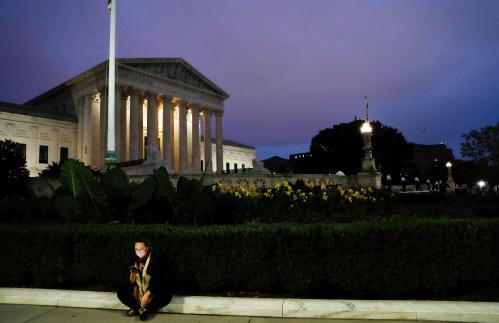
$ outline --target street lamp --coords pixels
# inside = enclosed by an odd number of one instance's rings
[[[477,185],[479,186],[480,190],[481,193],[486,184],[485,181],[481,180],[479,181],[478,181]]]
[[[447,183],[450,189],[450,191],[454,191],[454,188],[455,184],[453,180],[451,168],[452,168],[452,164],[451,162],[447,162],[445,166],[446,166],[448,170],[448,174]]]
[[[365,121],[362,126],[360,130],[362,134],[371,134],[372,132],[372,127],[371,127],[369,122],[367,121]]]
[[[365,95],[365,101],[366,105],[365,110],[365,120],[359,129],[363,140],[363,149],[364,155],[362,159],[361,170],[357,175],[357,181],[358,185],[365,186],[373,186],[378,188],[381,187],[381,173],[377,171],[374,158],[373,157],[373,149],[371,144],[371,140],[373,129],[369,122],[368,113],[368,99]]]
[[[361,134],[363,138],[364,146],[363,148],[364,152],[364,157],[362,161],[362,172],[375,172],[376,170],[375,162],[373,158],[372,151],[371,139],[372,133],[372,128],[368,120],[366,120],[360,129]]]

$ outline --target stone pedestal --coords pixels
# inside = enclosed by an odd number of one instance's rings
[[[363,172],[376,172],[375,160],[372,158],[366,158],[362,159],[362,168],[361,168]]]
[[[371,171],[369,172],[359,172],[357,175],[357,185],[362,186],[371,186],[375,188],[381,188],[382,186],[381,179],[382,175],[381,172],[375,171]]]
[[[169,170],[167,161],[163,160],[147,160],[142,163],[143,164],[138,165],[128,166],[122,166],[123,171],[129,176],[149,176],[153,174],[154,170],[164,166],[167,170],[170,175],[170,168]]]

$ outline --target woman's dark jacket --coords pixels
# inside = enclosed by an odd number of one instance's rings
[[[153,294],[157,296],[162,295],[160,296],[171,298],[172,292],[172,282],[173,282],[171,262],[166,258],[156,252],[152,252],[150,256],[151,258],[147,270],[147,274],[151,276],[149,283],[149,289]],[[133,266],[139,261],[138,257],[134,255],[130,258],[128,266]],[[130,284],[129,280],[130,272],[127,267],[126,274],[123,281]]]

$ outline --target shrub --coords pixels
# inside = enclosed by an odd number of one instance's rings
[[[423,220],[368,222],[333,225],[324,224],[302,225],[290,224],[194,227],[180,227],[161,225],[84,225],[26,226],[0,225],[0,243],[9,246],[9,259],[0,263],[0,286],[36,286],[43,287],[104,285],[109,289],[116,288],[129,253],[133,251],[133,240],[140,236],[147,236],[156,248],[173,260],[178,273],[174,292],[178,294],[223,294],[229,292],[253,292],[304,297],[352,298],[452,298],[474,293],[480,295],[491,286],[498,292],[499,264],[497,258],[499,250],[499,220],[468,220],[427,219]]]
[[[26,196],[28,191],[27,186],[29,179],[29,172],[26,167],[26,161],[25,157],[17,147],[15,142],[8,140],[0,140],[0,198],[9,195],[15,195]]]

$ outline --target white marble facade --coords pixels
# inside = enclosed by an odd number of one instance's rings
[[[208,173],[215,172],[221,173],[225,168],[228,161],[231,170],[237,164],[238,169],[251,167],[251,159],[256,157],[254,148],[243,145],[225,145],[222,135],[224,101],[230,96],[182,59],[172,58],[157,59],[147,58],[143,59],[117,59],[117,75],[115,119],[116,156],[119,162],[142,159],[159,159],[165,161],[171,173],[200,173],[202,165]],[[25,103],[22,108],[35,110],[50,116],[65,115],[69,121],[55,120],[24,116],[11,116],[11,121],[0,103],[0,121],[16,129],[27,128],[29,123],[40,128],[36,134],[33,127],[29,128],[34,140],[27,151],[28,163],[32,175],[45,167],[37,163],[34,148],[44,140],[41,133],[49,133],[54,142],[49,144],[49,162],[60,160],[55,153],[64,140],[70,140],[69,158],[76,158],[94,167],[103,168],[107,143],[107,86],[106,81],[107,65],[106,61]],[[7,138],[18,142],[29,141],[26,136],[14,134],[8,126],[1,126],[0,139]],[[212,149],[205,150],[201,137],[206,138]],[[146,138],[156,138],[156,140],[146,142]]]
[[[20,144],[24,145],[26,157],[27,167],[31,176],[36,176],[52,162],[61,160],[61,149],[66,150],[69,158],[76,158],[76,150],[77,126],[74,122],[61,120],[56,120],[46,116],[35,116],[3,111],[0,108],[0,140],[8,139]],[[40,150],[43,145],[47,150],[47,159],[40,159]]]

